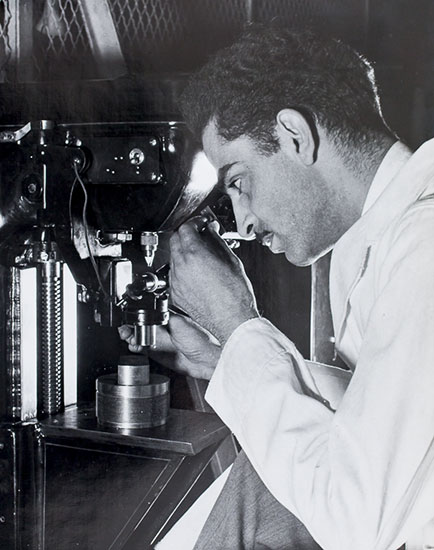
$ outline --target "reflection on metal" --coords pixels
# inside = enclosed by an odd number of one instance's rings
[[[41,396],[40,411],[43,416],[60,412],[63,408],[63,285],[63,267],[60,261],[46,261],[38,264],[38,293],[40,297],[40,331],[39,340],[40,344],[39,363],[39,370],[41,378]]]
[[[140,241],[146,263],[148,267],[152,266],[158,246],[159,240],[157,232],[142,232]]]
[[[64,265],[64,275],[63,279],[64,285],[63,289],[64,303],[63,307],[64,363],[64,395],[65,407],[77,403],[77,286],[67,265]]]
[[[100,78],[116,78],[127,73],[127,70],[119,41],[107,0],[77,0],[82,12],[85,22],[92,52]]]
[[[130,163],[134,165],[139,165],[143,163],[145,159],[145,155],[143,151],[138,148],[134,148],[130,151],[129,155]]]
[[[36,285],[36,268],[21,269],[21,336],[23,344],[21,348],[21,385],[22,389],[21,404],[21,420],[28,420],[36,418],[37,412],[37,319],[35,303],[35,298],[37,294]]]
[[[0,142],[17,142],[30,132],[32,127],[30,122],[25,125],[19,129],[15,131],[11,130],[8,130],[0,132]]]
[[[6,313],[6,339],[8,380],[10,391],[7,415],[14,420],[21,420],[21,313],[21,274],[19,268],[11,267],[8,274],[8,301]]]
[[[117,374],[102,375],[98,378],[96,384],[97,389],[96,398],[96,413],[99,423],[103,426],[124,429],[134,429],[160,426],[166,423],[169,410],[169,379],[165,376],[149,373],[149,364],[147,356],[121,356],[119,361]]]

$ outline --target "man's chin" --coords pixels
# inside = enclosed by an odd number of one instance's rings
[[[298,267],[307,267],[312,265],[317,260],[317,256],[309,255],[302,252],[304,251],[285,250],[284,253],[287,260],[292,264]]]
[[[284,254],[287,260],[292,264],[298,267],[307,267],[313,264],[322,256],[327,253],[330,249],[322,251],[318,250],[308,250],[303,248],[303,246],[292,246],[282,238],[274,234],[272,240],[268,245],[270,251],[274,254]]]
[[[327,250],[308,255],[306,254],[301,254],[297,255],[294,251],[285,251],[285,256],[288,261],[292,264],[298,267],[307,267],[311,266],[330,251],[328,248]]]

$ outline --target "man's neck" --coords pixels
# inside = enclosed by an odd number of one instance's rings
[[[378,146],[367,151],[361,149],[355,150],[353,154],[350,152],[343,156],[330,141],[325,143],[325,152],[319,160],[322,165],[320,169],[334,191],[342,222],[341,232],[344,232],[356,222],[362,214],[364,204],[371,185],[377,171],[387,152],[396,140],[388,136],[384,136],[384,139],[378,142]]]
[[[360,191],[360,195],[357,200],[357,204],[359,213],[358,217],[362,216],[363,207],[375,176],[386,155],[396,140],[395,138],[386,135],[383,140],[379,143],[377,148],[372,151],[365,153],[362,151],[358,154],[354,165],[348,167],[349,171],[353,173],[355,178],[356,184]]]

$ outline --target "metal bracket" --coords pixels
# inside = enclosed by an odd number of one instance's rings
[[[0,132],[0,142],[17,142],[27,135],[31,131],[32,127],[30,122],[24,126],[16,131],[8,130]]]

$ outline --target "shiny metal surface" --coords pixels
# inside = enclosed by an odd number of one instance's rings
[[[96,383],[97,391],[101,394],[122,398],[151,398],[157,396],[163,395],[169,391],[169,380],[166,376],[154,374],[150,374],[150,380],[149,384],[125,385],[118,384],[118,377],[116,373],[99,376]]]
[[[118,364],[118,384],[123,386],[144,385],[149,384],[150,382],[149,362],[146,356],[139,355],[125,355],[120,357]]]
[[[97,379],[96,408],[96,415],[100,425],[118,428],[146,428],[160,426],[166,423],[169,409],[169,379],[161,375],[151,374],[149,385],[120,385],[116,374],[102,375]]]
[[[154,232],[142,232],[140,240],[142,249],[143,251],[145,260],[148,267],[152,266],[158,246],[159,241],[158,234]]]
[[[8,270],[6,281],[8,293],[8,303],[6,309],[6,347],[7,375],[9,388],[8,405],[8,409],[7,413],[10,418],[19,420],[21,416],[21,288],[20,284],[21,278],[21,273],[19,269],[13,267]]]
[[[134,336],[137,344],[145,347],[149,347],[154,348],[156,345],[156,325],[150,325],[134,324]]]
[[[40,395],[40,409],[41,415],[48,415],[60,412],[63,408],[63,285],[63,267],[60,261],[47,261],[38,264],[38,293],[40,297],[40,320],[39,324],[40,330],[39,366],[41,390]]]

